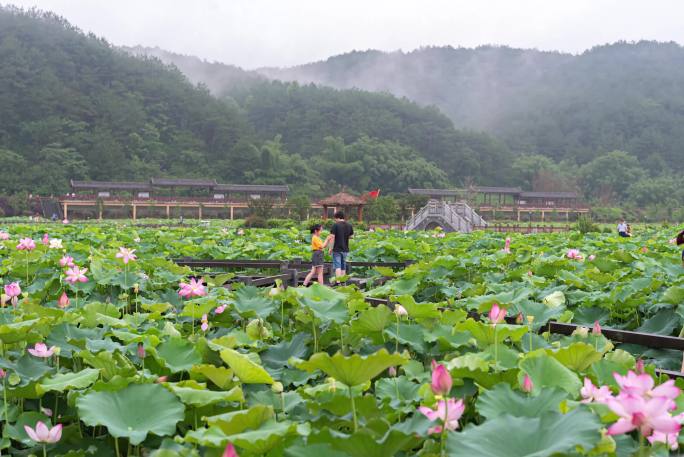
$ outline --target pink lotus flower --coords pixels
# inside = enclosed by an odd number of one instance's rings
[[[678,446],[679,434],[675,433],[666,434],[658,431],[654,431],[647,439],[652,445],[658,443],[663,443],[667,445],[672,450],[677,450],[679,445]]]
[[[222,457],[239,457],[232,443],[228,442],[222,455]]]
[[[30,251],[34,249],[35,249],[36,245],[34,241],[30,238],[23,238],[22,240],[21,238],[19,243],[16,247],[17,250],[23,250]]]
[[[84,282],[82,283],[88,282],[88,278],[84,274],[89,270],[86,268],[81,269],[75,265],[66,271],[66,281],[72,284],[79,282]]]
[[[568,259],[581,260],[582,256],[579,250],[577,249],[569,249],[567,252],[566,256]]]
[[[120,247],[119,250],[120,251],[116,254],[116,258],[121,258],[124,264],[130,263],[128,262],[130,261],[135,261],[138,257],[133,253],[137,250],[135,249],[130,250],[124,247]]]
[[[201,279],[199,280],[191,277],[190,283],[180,283],[180,291],[178,292],[181,297],[188,298],[195,296],[206,296],[206,291],[203,284]]]
[[[73,257],[69,256],[70,255],[66,255],[61,258],[59,262],[61,267],[71,267],[75,266]]]
[[[0,231],[0,240],[8,240],[10,237],[9,233],[2,231]]]
[[[637,359],[635,366],[635,370],[637,374],[642,374],[645,372],[644,363],[643,359],[639,358],[641,359]]]
[[[31,440],[37,443],[56,443],[60,441],[62,433],[62,424],[58,424],[50,429],[48,429],[47,425],[41,421],[38,421],[34,429],[24,424],[24,429]]]
[[[140,359],[144,359],[146,356],[146,352],[142,343],[138,343],[137,348],[137,355]]]
[[[227,306],[227,305],[224,304],[219,306],[214,310],[215,314],[222,314],[225,310]]]
[[[648,247],[644,246],[641,248],[641,252],[644,253],[648,253],[649,251]]]
[[[397,371],[396,367],[392,366],[388,368],[388,373],[390,377],[396,377],[397,375]]]
[[[0,379],[2,379],[6,377],[7,375],[7,373],[4,369],[0,368]]]
[[[588,258],[589,261],[594,261],[596,257],[594,254],[591,254]]]
[[[529,375],[525,374],[522,385],[522,389],[524,392],[531,393],[534,387],[533,383]]]
[[[457,401],[451,398],[447,400],[441,400],[438,402],[436,410],[423,406],[419,407],[419,411],[431,421],[440,420],[442,424],[428,429],[428,434],[441,433],[444,426],[448,430],[452,431],[458,429],[459,425],[458,422],[464,411],[465,407],[463,400],[460,399]]]
[[[623,394],[638,396],[642,396],[646,398],[651,398],[662,397],[671,401],[670,406],[675,406],[674,401],[680,394],[680,389],[674,385],[675,380],[669,380],[654,388],[655,383],[652,377],[648,374],[637,374],[630,370],[624,377],[618,373],[614,373],[613,375]]]
[[[597,319],[594,323],[592,331],[593,336],[594,335],[601,335],[602,333],[602,329]]]
[[[394,306],[394,312],[398,317],[408,316],[408,312],[407,311],[402,305],[398,304]]]
[[[524,317],[522,313],[523,312],[519,312],[517,316],[515,321],[517,325],[522,325],[524,322]]]
[[[511,252],[510,248],[511,240],[510,238],[506,238],[505,241],[505,245],[503,249],[502,248],[502,252],[506,253],[510,253]]]
[[[49,235],[46,233],[45,233],[42,238],[41,242],[45,245],[48,245],[50,240]]]
[[[157,383],[162,383],[167,381],[168,380],[168,376],[160,376],[154,381]]]
[[[63,309],[70,305],[70,301],[65,291],[63,293],[60,297],[57,302],[58,306]]]
[[[29,348],[28,351],[30,354],[36,357],[47,358],[51,357],[54,353],[56,349],[56,346],[53,346],[48,349],[44,343],[36,343],[33,349]]]
[[[7,296],[11,298],[17,297],[21,295],[22,291],[18,283],[17,282],[13,282],[4,286],[4,291]]]
[[[489,314],[489,318],[492,324],[495,325],[504,321],[507,311],[505,308],[499,307],[499,305],[495,303],[490,310]]]
[[[668,413],[671,401],[667,398],[663,397],[658,397],[647,399],[640,396],[627,394],[622,394],[617,397],[608,400],[608,407],[621,418],[608,428],[608,434],[611,435],[623,434],[638,429],[642,435],[648,437],[654,432],[666,434],[674,434],[679,432],[681,427],[678,421]]]
[[[207,314],[204,314],[201,319],[201,330],[205,332],[209,329]]]
[[[589,378],[584,378],[584,386],[581,388],[580,393],[583,398],[582,403],[591,403],[589,402],[603,403],[605,404],[611,397],[612,399],[612,394],[608,386],[603,386],[599,388],[593,385],[593,384]]]
[[[449,372],[444,365],[436,363],[433,359],[432,364],[432,376],[431,389],[435,395],[440,395],[444,396],[448,395],[451,390],[453,381]]]

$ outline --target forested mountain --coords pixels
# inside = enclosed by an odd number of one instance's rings
[[[261,73],[273,78],[323,84],[332,87],[384,91],[427,105],[435,105],[451,117],[457,128],[483,129],[502,138],[515,153],[539,153],[557,160],[569,159],[580,164],[590,161],[598,154],[616,149],[628,151],[648,166],[662,167],[661,159],[669,166],[682,169],[684,153],[684,49],[679,44],[650,42],[628,43],[623,42],[594,48],[578,55],[487,46],[474,49],[443,47],[427,47],[409,53],[357,52],[332,57],[325,61],[284,69],[261,69]]]
[[[209,82],[196,87],[179,70],[151,57],[135,57],[92,35],[86,36],[64,20],[49,13],[27,12],[6,8],[0,12],[0,159],[13,173],[0,183],[0,193],[23,191],[46,193],[67,191],[68,179],[127,180],[157,176],[190,177],[201,176],[234,183],[288,183],[296,190],[319,196],[346,185],[357,192],[379,187],[389,192],[404,192],[408,186],[452,186],[468,176],[492,182],[505,175],[505,170],[492,167],[507,153],[504,147],[486,135],[456,131],[448,118],[434,109],[386,95],[265,81],[260,77],[232,67],[231,96],[216,98],[206,88]],[[219,81],[228,81],[223,70]]]
[[[67,191],[68,178],[124,180],[143,179],[153,176],[211,177],[223,182],[289,184],[298,192],[320,197],[344,186],[359,192],[379,187],[386,193],[405,192],[407,187],[458,186],[473,183],[483,185],[516,185],[535,190],[580,190],[589,201],[674,209],[684,198],[684,129],[684,52],[679,45],[646,42],[598,47],[578,56],[492,47],[472,49],[426,48],[410,53],[353,53],[297,68],[261,70],[259,74],[228,65],[141,48],[119,50],[96,36],[86,35],[51,13],[0,8],[0,158],[11,173],[0,183],[0,195],[20,192],[55,193]],[[270,81],[266,76],[301,79],[297,82]]]

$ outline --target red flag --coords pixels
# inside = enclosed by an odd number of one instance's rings
[[[380,193],[380,189],[379,188],[377,189],[372,191],[368,193],[368,195],[371,199],[375,199],[379,197]]]

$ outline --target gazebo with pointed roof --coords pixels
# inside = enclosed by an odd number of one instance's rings
[[[347,214],[349,213],[351,208],[356,208],[357,212],[357,220],[361,223],[363,215],[363,208],[366,202],[363,198],[352,195],[344,191],[320,200],[319,203],[323,208],[323,219],[327,221],[328,209],[332,207],[336,210],[341,209]]]

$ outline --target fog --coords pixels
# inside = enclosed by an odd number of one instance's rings
[[[267,66],[291,66],[319,60],[353,50],[377,49],[387,51],[402,50],[406,52],[427,45],[463,47],[493,44],[577,53],[596,45],[620,40],[637,41],[642,39],[684,42],[684,29],[681,25],[684,3],[676,0],[516,0],[443,0],[417,1],[395,0],[349,0],[342,2],[311,0],[199,0],[191,2],[177,0],[111,1],[74,0],[14,0],[8,3],[27,8],[32,7],[56,12],[83,30],[104,37],[115,45],[157,47],[175,52],[240,66],[249,69]]]

